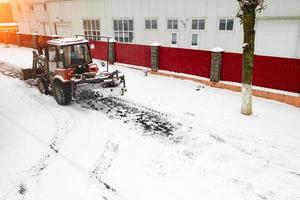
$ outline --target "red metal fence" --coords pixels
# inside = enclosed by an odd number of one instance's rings
[[[107,51],[108,47],[108,43],[107,42],[99,41],[90,41],[90,43],[95,45],[95,48],[91,50],[92,57],[98,59],[103,60],[107,60],[108,50]]]
[[[146,67],[150,67],[151,65],[151,50],[150,46],[143,45],[129,44],[120,43],[116,43],[115,48],[116,57],[116,62],[124,63],[129,64],[142,66]]]
[[[209,77],[210,71],[211,53],[208,51],[194,50],[188,49],[176,48],[160,47],[159,58],[160,56],[159,63],[159,69],[160,69],[181,73],[183,73],[205,77]]]
[[[236,53],[232,53],[224,52],[223,55],[222,63],[221,76],[221,80],[235,82],[241,82],[242,78],[242,54]]]
[[[8,33],[8,42],[9,44],[13,44],[16,45],[17,43],[17,35],[14,33]]]
[[[25,47],[32,48],[33,46],[33,39],[31,34],[22,34],[21,37],[21,45]]]
[[[294,92],[300,93],[300,59],[260,56],[255,55],[254,64],[253,84],[258,86]],[[160,47],[159,54],[159,69],[205,77],[210,77],[211,51],[194,50],[178,48]],[[147,67],[151,67],[151,50],[150,46],[142,45],[119,43],[115,43],[115,57],[116,62],[142,66]],[[223,56],[221,74],[221,80],[236,82],[241,82],[242,76],[242,54],[225,52],[224,51]],[[107,60],[108,46],[108,42],[92,41],[90,42],[95,45],[95,49],[91,51],[93,58],[104,60]],[[0,42],[5,42],[6,39],[11,44],[18,44],[16,33],[8,33],[0,32]],[[33,47],[33,40],[32,35],[20,34],[21,46],[29,47]],[[41,44],[52,38],[48,36],[38,36],[38,43]]]
[[[254,62],[253,81],[253,85],[275,89],[283,90],[287,91],[300,93],[300,59],[285,58],[277,57],[261,56],[255,55]],[[221,80],[227,81],[238,82],[240,83],[242,80],[242,54],[236,53],[231,53],[223,52],[223,58]]]
[[[253,85],[276,89],[300,93],[300,59],[283,58],[277,57],[259,56],[255,55],[254,64]]]

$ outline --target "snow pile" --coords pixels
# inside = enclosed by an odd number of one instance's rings
[[[152,75],[144,76],[144,72],[115,65],[110,70],[117,69],[126,75],[128,93],[114,105],[109,101],[101,103],[95,101],[83,103],[74,103],[67,107],[58,106],[52,97],[41,95],[36,88],[31,87],[18,80],[0,74],[0,122],[1,126],[0,137],[0,199],[103,199],[120,200],[124,199],[137,200],[170,199],[174,200],[191,199],[247,199],[299,199],[300,171],[300,134],[300,109],[277,102],[253,97],[254,115],[247,117],[240,114],[240,93],[231,92],[180,80]],[[8,54],[7,48],[0,46],[0,60],[14,64],[31,65],[31,49],[11,47]],[[147,132],[147,126],[152,127],[165,119],[175,127],[170,136],[157,132]],[[155,113],[152,120],[147,117],[149,112]],[[140,123],[139,119],[147,119]],[[142,111],[145,115],[139,115]]]

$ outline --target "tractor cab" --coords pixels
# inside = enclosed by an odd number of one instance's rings
[[[79,66],[86,66],[92,63],[92,61],[90,53],[90,48],[87,40],[79,38],[65,38],[61,39],[56,39],[48,41],[46,43],[45,53],[47,58],[49,62],[49,69],[62,68],[75,68]]]
[[[112,72],[107,71],[100,72],[97,64],[92,63],[89,41],[83,38],[64,38],[60,39],[55,39],[47,41],[45,46],[37,52],[33,50],[33,65],[31,71],[31,78],[35,80],[40,91],[45,94],[52,94],[59,105],[67,105],[73,100],[92,97],[106,97],[118,94],[123,95],[126,90],[125,83],[125,78],[123,74],[117,70]]]

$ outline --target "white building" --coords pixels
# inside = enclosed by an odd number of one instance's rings
[[[113,36],[117,40],[121,42],[129,42],[141,44],[150,44],[154,42],[158,42],[165,46],[173,46],[209,50],[217,46],[221,47],[230,52],[242,52],[243,36],[242,27],[236,15],[238,8],[237,0],[63,0],[11,0],[14,18],[18,22],[20,31],[24,33],[31,33],[35,32],[48,35],[56,34],[64,36],[71,36],[77,34],[90,34],[95,35],[100,34]],[[258,15],[256,27],[256,54],[298,58],[300,58],[300,0],[264,0],[267,7],[262,13]]]

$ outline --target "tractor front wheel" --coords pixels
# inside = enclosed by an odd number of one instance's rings
[[[49,93],[49,86],[47,82],[44,78],[39,78],[37,81],[37,86],[39,90],[42,94],[48,95]]]
[[[52,92],[54,97],[56,101],[59,105],[66,105],[70,104],[71,100],[72,100],[71,91],[71,84],[69,83],[64,83],[58,80],[55,80],[52,87]]]

